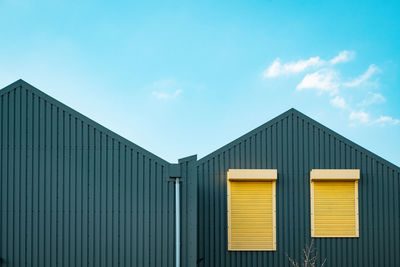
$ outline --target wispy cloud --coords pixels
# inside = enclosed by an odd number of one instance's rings
[[[364,124],[370,123],[369,114],[363,111],[357,111],[359,112],[352,111],[349,115],[349,119],[353,121],[358,122]]]
[[[330,103],[331,103],[332,106],[342,109],[347,109],[348,107],[348,106],[344,98],[340,96],[336,96],[335,98],[331,99]]]
[[[151,94],[154,97],[161,100],[169,100],[177,98],[177,97],[183,93],[183,90],[179,88],[182,85],[179,83],[174,79],[162,79],[152,83],[152,84],[147,87],[152,91]]]
[[[355,52],[353,51],[349,51],[345,50],[341,52],[336,56],[337,57],[332,58],[329,62],[334,65],[335,64],[341,63],[343,62],[347,62],[353,59],[355,55]]]
[[[371,76],[379,71],[379,68],[373,64],[371,64],[365,72],[358,77],[353,80],[349,82],[344,83],[343,85],[347,87],[356,87],[368,80]]]
[[[378,93],[373,93],[369,92],[367,96],[362,102],[357,105],[362,106],[368,106],[373,104],[377,104],[385,102],[386,100],[384,96]]]
[[[322,64],[321,58],[317,57],[312,57],[306,60],[300,60],[296,62],[291,62],[283,64],[281,63],[279,58],[275,59],[273,63],[264,71],[264,78],[270,78],[275,77],[286,74],[300,73],[313,66],[317,66]]]
[[[389,116],[380,116],[379,118],[372,122],[372,124],[389,124],[396,125],[400,123],[400,120],[399,119],[395,119]]]
[[[339,77],[338,72],[332,69],[322,69],[312,73],[306,75],[301,82],[297,86],[296,88],[299,92],[303,89],[315,89],[320,95],[324,92],[328,92],[332,95],[337,94],[341,87],[356,87],[362,84],[368,80],[371,76],[377,72],[379,72],[379,68],[372,63],[365,72],[358,77],[353,80],[349,82],[343,82]],[[383,96],[379,94],[374,94],[367,99],[365,99],[364,105],[376,103],[381,102],[385,100]]]
[[[306,75],[301,82],[297,85],[296,90],[301,91],[306,89],[315,90],[320,94],[327,92],[333,95],[337,93],[339,88],[339,84],[337,81],[337,73],[332,70],[323,69],[316,72]]]
[[[168,93],[155,91],[152,92],[152,95],[159,99],[167,100],[168,99],[172,99],[177,97],[184,91],[180,89],[179,89],[172,93]]]
[[[349,89],[360,87],[358,86],[368,87],[372,84],[369,80],[377,73],[382,72],[375,64],[370,64],[365,72],[353,79],[346,79],[346,76],[341,73],[338,64],[348,62],[354,59],[355,55],[355,51],[344,50],[329,60],[322,60],[319,56],[311,57],[308,59],[283,63],[277,57],[273,62],[263,73],[263,78],[273,78],[283,75],[296,74],[305,72],[306,74],[296,87],[296,91],[314,91],[319,95],[326,94],[330,95],[330,104],[334,107],[348,112],[348,118],[351,122],[351,126],[362,125],[368,126],[377,125],[395,125],[400,124],[400,120],[392,117],[383,115],[376,117],[364,110],[371,105],[382,103],[386,101],[385,97],[379,93],[368,92],[368,94],[363,90],[357,90],[357,93]],[[378,84],[375,80],[373,84]],[[362,110],[355,109],[357,107]]]
[[[358,111],[356,112],[354,111],[350,113],[349,118],[349,119],[357,124],[362,124],[368,126],[378,125],[382,126],[389,125],[395,125],[400,124],[400,119],[396,119],[389,116],[384,116],[382,115],[378,118],[374,120],[371,120],[369,114],[363,111]],[[355,127],[355,124],[351,125]]]
[[[295,74],[300,73],[313,68],[326,66],[333,65],[344,62],[347,62],[353,59],[355,54],[353,51],[342,51],[336,56],[330,60],[322,60],[319,56],[311,57],[308,59],[303,59],[295,62],[281,63],[279,58],[275,59],[272,63],[263,73],[263,78],[272,78],[283,75]]]

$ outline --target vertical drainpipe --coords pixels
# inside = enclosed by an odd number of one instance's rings
[[[176,219],[175,217],[176,223],[176,267],[180,267],[180,183],[180,179],[178,176],[175,180],[175,201]]]
[[[176,245],[175,249],[176,255],[175,254],[176,263],[175,267],[180,267],[180,233],[181,229],[180,224],[180,184],[181,174],[180,165],[178,164],[170,164],[169,169],[169,175],[170,179],[174,179],[175,185],[175,237]]]

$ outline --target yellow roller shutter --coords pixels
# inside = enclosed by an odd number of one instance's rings
[[[318,177],[315,172],[311,176],[311,228],[313,237],[358,237],[358,184],[359,174],[346,177],[346,173],[343,169],[338,174],[338,170],[320,170]]]
[[[270,178],[257,177],[254,172],[249,171],[248,175],[243,175],[244,170],[240,170],[235,173],[231,171],[230,176],[232,180],[228,180],[228,250],[245,251],[268,250],[276,250],[275,203],[275,180],[269,180]],[[276,178],[276,170],[274,173]]]
[[[231,182],[231,250],[273,250],[273,226],[272,195],[272,182]]]

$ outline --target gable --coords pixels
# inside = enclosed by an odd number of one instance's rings
[[[400,172],[400,168],[330,129],[293,108],[262,125],[204,157],[198,160],[200,162],[207,161],[224,152],[232,151],[237,154],[242,154],[244,158],[247,151],[250,158],[246,160],[249,161],[249,168],[255,168],[257,157],[263,153],[270,155],[273,162],[277,158],[286,157],[284,153],[296,153],[302,148],[307,161],[315,167],[324,168],[334,165],[338,168],[347,164],[355,164],[357,155],[367,156],[367,158],[385,166],[396,172]],[[276,168],[278,163],[274,162],[273,166],[267,166],[267,168]],[[354,163],[344,163],[352,159]],[[325,163],[320,160],[321,157],[325,159]]]
[[[166,165],[167,161],[144,149],[103,126],[71,108],[48,95],[22,80],[19,80],[0,90],[1,104],[2,106],[7,105],[7,110],[10,109],[13,116],[17,116],[23,110],[25,113],[29,109],[28,113],[36,111],[39,112],[40,107],[47,110],[41,112],[47,115],[51,114],[51,110],[56,110],[56,112],[61,113],[61,117],[76,120],[80,123],[82,123],[120,144],[126,146],[151,158],[158,160]],[[14,110],[16,111],[14,115]]]

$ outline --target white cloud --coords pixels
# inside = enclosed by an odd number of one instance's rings
[[[348,107],[346,102],[344,98],[339,96],[334,97],[336,98],[331,99],[330,103],[335,107],[343,109],[347,109],[347,107]]]
[[[370,119],[369,118],[369,114],[363,111],[360,111],[356,112],[352,111],[349,116],[349,118],[350,120],[365,124],[369,123]]]
[[[350,113],[349,118],[349,119],[358,123],[363,124],[369,126],[375,125],[379,125],[383,126],[388,124],[395,125],[400,124],[400,120],[399,119],[395,119],[389,116],[383,116],[381,115],[378,119],[372,120],[370,119],[369,114],[363,111],[354,112],[354,111]]]
[[[339,84],[337,81],[337,75],[336,71],[323,69],[313,73],[306,75],[301,82],[297,85],[296,90],[301,91],[305,89],[317,90],[318,93],[321,94],[324,92],[328,92],[332,95],[337,93],[339,88]]]
[[[269,78],[276,77],[280,75],[287,74],[299,73],[304,71],[310,67],[315,66],[321,65],[322,63],[321,59],[318,57],[312,57],[307,60],[300,60],[296,62],[291,62],[283,64],[281,63],[279,58],[275,59],[273,63],[264,71],[264,78]]]
[[[345,95],[349,95],[349,99],[344,98],[342,92],[346,87],[351,88],[361,86],[379,85],[377,81],[373,82],[369,81],[374,74],[380,72],[380,69],[374,64],[369,65],[366,71],[352,80],[344,81],[338,68],[337,64],[351,61],[356,56],[354,51],[345,50],[329,60],[324,60],[317,56],[305,60],[301,60],[293,62],[282,63],[279,58],[275,59],[272,63],[263,73],[264,78],[271,78],[279,76],[306,72],[306,74],[296,87],[296,91],[313,90],[319,95],[326,93],[330,95],[330,103],[332,106],[346,111],[348,118],[351,122],[351,126],[363,125],[367,126],[380,125],[400,125],[400,119],[393,118],[389,116],[379,116],[378,118],[370,115],[368,111],[360,110],[353,110],[352,103],[362,109],[370,105],[385,102],[386,100],[382,94],[362,91],[358,91],[357,96],[362,92],[361,99],[354,103],[348,101],[354,98],[357,95],[350,95],[356,91],[347,90]]]
[[[179,96],[183,91],[184,90],[179,89],[172,93],[161,92],[157,91],[153,91],[152,94],[154,96],[158,99],[168,100],[169,99],[173,99]]]
[[[387,116],[381,116],[377,119],[375,120],[370,124],[382,124],[380,125],[389,124],[396,125],[400,123],[400,121],[399,119],[395,119],[391,117]]]
[[[382,103],[386,101],[385,97],[382,95],[378,93],[373,93],[369,92],[367,97],[358,105],[361,106],[366,106],[374,104]]]
[[[345,51],[341,51],[336,57],[332,58],[329,62],[334,65],[335,64],[341,63],[343,62],[347,62],[353,59],[355,54],[355,52],[354,51],[350,51],[344,50]]]
[[[355,54],[353,51],[342,50],[337,56],[328,61],[322,60],[319,56],[313,57],[308,58],[310,59],[296,61],[296,62],[281,63],[279,58],[275,59],[271,65],[263,72],[263,78],[271,78],[276,77],[282,75],[294,74],[298,73],[303,72],[314,67],[321,67],[330,65],[334,65],[343,62],[347,62],[353,59]]]
[[[162,79],[157,81],[156,81],[147,86],[146,89],[147,90],[151,91],[152,96],[158,99],[163,100],[169,100],[177,98],[177,97],[183,93],[182,86],[188,86],[179,82],[174,79]]]
[[[346,86],[349,87],[356,87],[368,80],[371,76],[379,71],[379,68],[373,64],[371,64],[368,68],[363,74],[356,78],[352,81],[343,84]]]

